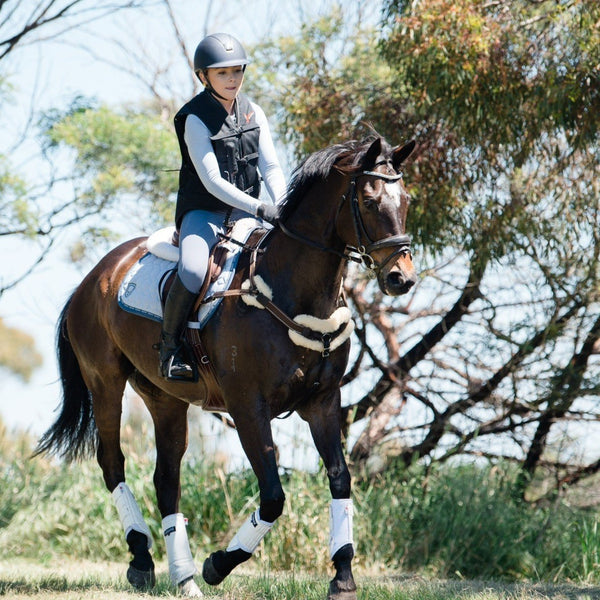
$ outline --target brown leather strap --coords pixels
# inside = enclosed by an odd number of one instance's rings
[[[258,243],[258,246],[251,248],[244,243],[239,242],[230,237],[230,233],[234,227],[228,225],[226,234],[221,235],[219,240],[212,248],[210,252],[209,257],[206,275],[193,308],[193,314],[196,314],[199,309],[201,304],[210,302],[214,299],[225,297],[229,295],[236,295],[237,290],[232,290],[233,293],[221,292],[214,293],[210,297],[205,298],[211,283],[218,277],[226,261],[228,252],[224,245],[227,242],[235,243],[241,246],[243,250],[250,250],[254,253],[257,253],[261,243],[265,236],[261,236]]]
[[[288,328],[293,330],[302,335],[306,336],[310,334],[310,330],[301,326],[293,320],[270,300],[270,299],[258,291],[254,296],[257,301],[277,319]]]
[[[214,255],[215,247],[210,251],[209,257],[207,271],[201,288],[194,304],[192,314],[197,314],[198,310],[204,299],[211,281],[211,276],[213,268],[214,262]]]
[[[208,302],[214,299],[227,297],[249,295],[254,297],[262,306],[287,327],[303,335],[307,335],[310,330],[299,325],[293,320],[255,287],[248,289],[239,289],[229,290],[221,292],[217,292],[204,302]]]
[[[220,292],[216,292],[208,298],[202,300],[203,304],[209,302],[215,299],[235,296],[250,295],[254,297],[258,302],[286,327],[304,336],[310,336],[311,330],[298,324],[276,305],[266,296],[259,291],[255,281],[255,275],[257,256],[263,242],[269,234],[269,229],[259,239],[257,243],[252,247],[249,263],[249,278],[251,285],[251,289],[232,289]],[[203,298],[203,293],[199,298]],[[212,262],[212,253],[211,255],[211,264]]]
[[[215,410],[220,411],[225,410],[225,404],[214,366],[207,353],[201,338],[199,330],[194,328],[186,328],[186,338],[188,343],[193,351],[199,373],[205,383],[207,395],[202,405],[205,410]]]
[[[300,326],[278,307],[267,297],[259,291],[255,281],[255,268],[258,249],[264,238],[266,237],[264,235],[251,255],[249,269],[249,277],[251,285],[251,290],[248,292],[255,297],[258,302],[285,326],[305,336],[307,329]]]
[[[233,296],[241,296],[249,293],[249,290],[236,289],[227,290],[218,292],[214,292],[211,296],[203,300],[202,303],[205,304],[217,299],[222,298]]]

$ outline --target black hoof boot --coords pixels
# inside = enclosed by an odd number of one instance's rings
[[[202,575],[207,584],[215,586],[220,584],[230,573],[236,566],[250,558],[252,554],[240,549],[229,552],[220,551],[213,553],[204,561]]]
[[[153,587],[156,582],[153,561],[148,549],[148,539],[145,534],[132,530],[127,537],[127,541],[130,551],[133,555],[127,573],[127,579],[132,586],[138,590],[147,590]]]
[[[127,573],[127,580],[135,589],[141,591],[148,590],[154,587],[156,582],[154,568],[148,571],[143,571],[136,568],[130,564]]]
[[[225,579],[226,575],[222,575],[218,573],[213,564],[213,559],[214,554],[211,554],[204,562],[202,572],[202,576],[205,582],[210,585],[214,586],[218,585]]]

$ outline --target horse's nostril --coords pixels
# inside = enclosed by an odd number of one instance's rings
[[[400,272],[395,271],[388,274],[385,281],[385,291],[391,295],[401,295],[407,293],[414,284],[416,282],[411,278],[407,278]]]
[[[389,287],[390,286],[395,287],[399,285],[401,285],[403,278],[402,278],[400,273],[396,272],[393,272],[387,275],[386,281]]]

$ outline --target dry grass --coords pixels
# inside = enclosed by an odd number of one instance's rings
[[[29,600],[33,598],[52,600],[129,600],[176,596],[176,590],[170,586],[166,572],[166,564],[157,564],[157,586],[149,593],[136,593],[125,581],[126,565],[116,563],[84,561],[65,561],[58,564],[41,564],[26,560],[19,559],[0,562],[0,596],[16,600]],[[556,585],[470,581],[451,581],[431,580],[422,577],[390,574],[386,575],[357,577],[360,600],[600,600],[600,587],[563,584]],[[220,589],[209,588],[199,581],[207,599],[236,600],[260,600],[325,599],[327,582],[289,573],[260,573],[246,570],[230,577]]]

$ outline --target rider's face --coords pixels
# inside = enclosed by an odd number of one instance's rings
[[[207,71],[207,76],[210,84],[215,91],[221,96],[227,100],[233,101],[236,97],[242,85],[244,74],[243,66],[237,65],[238,66],[210,68]]]

